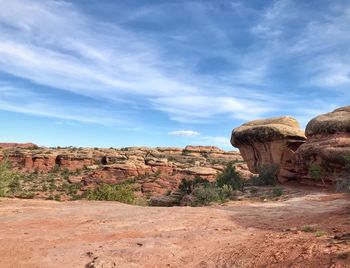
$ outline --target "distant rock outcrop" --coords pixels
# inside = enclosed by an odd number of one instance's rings
[[[314,179],[310,171],[311,167],[318,169],[322,180],[328,181],[333,181],[341,177],[346,172],[345,167],[346,166],[345,159],[350,157],[350,106],[337,109],[332,112],[318,116],[311,120],[307,125],[305,132],[308,140],[296,152],[296,158],[297,170],[302,178]]]
[[[200,176],[211,181],[215,180],[217,173],[223,170],[229,162],[237,162],[237,170],[244,178],[248,178],[252,175],[248,170],[239,152],[237,151],[225,151],[213,146],[188,146],[184,149],[168,147],[151,148],[143,147],[130,147],[118,149],[111,148],[107,149],[93,148],[77,148],[73,147],[61,148],[42,148],[30,147],[30,149],[18,148],[7,148],[0,149],[0,161],[6,157],[11,163],[13,168],[28,173],[34,172],[41,173],[46,173],[58,168],[62,170],[66,169],[77,174],[73,177],[68,178],[69,181],[80,182],[86,187],[102,183],[108,183],[112,184],[121,182],[130,179],[135,179],[141,186],[142,193],[146,195],[159,195],[167,193],[170,190],[176,190],[179,184],[183,178],[190,179]]]
[[[0,148],[17,148],[15,147],[20,148],[38,148],[39,146],[35,144],[31,143],[0,143]]]
[[[270,167],[275,165],[279,165],[279,179],[284,180],[290,178],[295,177],[293,170],[292,160],[296,149],[305,142],[305,136],[303,132],[300,128],[298,122],[292,117],[285,116],[283,117],[279,117],[252,121],[244,124],[232,131],[231,142],[233,146],[238,147],[243,158],[247,162],[250,172],[258,173],[261,167]]]

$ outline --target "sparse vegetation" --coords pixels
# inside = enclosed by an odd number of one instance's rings
[[[301,231],[307,233],[313,233],[315,237],[319,237],[323,236],[327,234],[324,230],[320,230],[316,229],[316,227],[312,225],[306,225],[301,227]]]
[[[186,179],[182,179],[182,180],[179,186],[179,190],[183,192],[183,193],[190,194],[193,192],[196,187],[203,185],[208,185],[209,183],[209,181],[200,177],[196,177],[195,179],[191,180]]]
[[[263,166],[259,168],[259,172],[258,176],[255,176],[250,179],[247,183],[248,184],[256,186],[262,186],[273,185],[273,186],[277,184],[276,173],[279,167],[277,166],[279,165],[275,165],[271,166]]]
[[[272,196],[274,197],[278,197],[283,195],[283,188],[279,186],[275,186],[272,191]]]
[[[312,179],[316,181],[322,181],[323,185],[324,183],[323,176],[323,171],[319,165],[315,163],[311,163],[308,168],[308,171]]]
[[[217,180],[214,182],[210,182],[207,180],[200,177],[190,180],[183,179],[179,187],[180,191],[187,195],[191,195],[191,200],[190,205],[195,206],[207,205],[213,202],[224,202],[229,199],[235,199],[235,191],[242,190],[244,184],[243,180],[239,174],[235,169],[231,161],[224,170],[224,171],[217,176]]]
[[[306,225],[302,227],[301,230],[302,232],[306,232],[311,233],[315,232],[316,230],[313,226],[309,225]]]
[[[244,182],[240,175],[236,170],[235,167],[231,161],[226,167],[222,173],[217,176],[217,181],[216,179],[217,186],[221,188],[226,185],[230,190],[243,190]]]
[[[20,175],[18,172],[12,171],[9,163],[6,158],[5,161],[4,159],[0,164],[0,197],[4,197],[8,195],[10,192],[14,192],[20,185],[19,186]]]
[[[94,189],[91,189],[86,192],[84,196],[89,200],[97,200],[112,201],[116,201],[131,204],[134,202],[135,198],[133,190],[130,184],[126,183],[122,183],[114,185],[104,184],[103,184]]]
[[[207,184],[209,185],[201,185],[197,187],[194,189],[192,194],[193,194],[194,199],[191,203],[192,206],[208,205],[212,202],[220,200],[219,199],[219,195],[216,187],[214,186],[216,185]]]
[[[314,235],[317,237],[320,237],[326,235],[326,232],[322,230],[317,230]]]

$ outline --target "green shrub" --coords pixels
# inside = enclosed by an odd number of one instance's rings
[[[54,173],[55,174],[59,172],[60,172],[61,169],[59,165],[57,163],[50,171],[50,173]]]
[[[239,173],[236,171],[235,166],[232,165],[232,162],[229,162],[223,172],[218,175],[216,181],[218,187],[222,187],[226,185],[226,186],[232,190],[242,190],[243,188],[244,182]]]
[[[272,196],[274,197],[278,197],[283,195],[283,188],[279,186],[275,186],[272,191]]]
[[[224,202],[228,200],[232,200],[236,198],[235,191],[234,191],[229,187],[226,185],[222,186],[224,187],[216,187],[218,193],[218,197],[220,202]]]
[[[311,163],[308,168],[308,171],[312,179],[316,181],[320,181],[320,179],[323,183],[323,172],[321,168],[318,164],[314,163]]]
[[[277,166],[279,165],[275,165],[271,166],[263,166],[259,168],[259,172],[258,176],[252,177],[249,181],[248,183],[252,185],[258,186],[271,185],[276,185],[277,183],[276,177],[276,173],[279,167]]]
[[[193,179],[194,180],[182,179],[182,180],[179,186],[179,190],[184,193],[189,194],[191,194],[197,186],[204,185],[208,185],[209,183],[210,182],[206,179],[201,178],[201,177],[198,176]]]
[[[9,162],[5,159],[0,164],[0,197],[4,197],[8,195],[8,194],[17,190],[20,186],[19,182],[20,178],[20,174],[16,172],[11,170]]]
[[[208,205],[212,202],[220,200],[220,195],[219,197],[218,189],[214,186],[216,185],[202,185],[195,187],[195,188],[192,193],[194,199],[191,204],[191,205],[196,206]]]
[[[114,185],[104,184],[103,184],[98,187],[97,188],[88,190],[85,195],[88,200],[97,200],[112,201],[116,201],[130,204],[134,202],[135,198],[133,190],[130,184],[122,183]]]
[[[302,227],[301,230],[303,232],[315,232],[316,231],[314,227],[309,225],[306,225]]]
[[[319,237],[323,236],[327,234],[325,231],[321,230],[317,230],[315,233],[315,237]]]
[[[63,178],[63,179],[68,180],[69,179],[69,175],[71,174],[68,168],[64,168],[61,173],[61,174]]]

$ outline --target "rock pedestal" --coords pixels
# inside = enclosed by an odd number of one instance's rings
[[[296,168],[301,178],[310,179],[316,180],[315,179],[310,170],[310,165],[318,169],[322,180],[332,182],[340,178],[350,175],[346,167],[346,158],[350,158],[350,106],[337,109],[332,112],[318,116],[313,119],[307,124],[305,132],[308,140],[296,151]]]
[[[294,171],[293,158],[296,150],[304,143],[306,138],[297,121],[293,118],[288,116],[250,121],[233,130],[231,137],[231,144],[236,147],[238,147],[243,158],[246,161],[250,171],[254,173],[258,173],[260,168],[267,167],[278,166],[278,177],[280,181],[296,178],[296,175]]]

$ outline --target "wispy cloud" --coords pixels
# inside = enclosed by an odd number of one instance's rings
[[[191,130],[176,130],[178,131],[174,131],[168,132],[168,135],[180,137],[192,137],[199,136],[200,134],[199,132]]]
[[[307,3],[287,0],[277,0],[265,5],[263,10],[249,6],[245,1],[195,2],[178,2],[142,5],[120,12],[117,20],[106,22],[103,17],[88,15],[74,1],[0,0],[0,71],[30,82],[32,88],[12,84],[5,97],[1,98],[0,109],[36,115],[104,124],[119,124],[124,121],[132,122],[135,118],[120,116],[124,110],[137,114],[138,110],[164,113],[172,120],[184,123],[216,123],[220,120],[248,120],[278,114],[295,114],[301,117],[306,116],[305,106],[314,107],[316,103],[313,99],[320,88],[330,91],[340,90],[349,97],[345,90],[350,84],[349,66],[350,58],[349,40],[350,6],[345,3],[324,7],[330,15],[324,16]],[[35,90],[37,84],[53,92],[69,92],[75,95],[91,98],[100,104],[76,106],[56,99],[52,94],[43,95]],[[337,101],[324,102],[325,109],[332,107]],[[148,25],[156,31],[143,30]],[[219,65],[225,62],[229,66],[225,69]],[[5,88],[0,93],[5,95]]]
[[[68,91],[81,95],[116,103],[121,102],[135,102],[135,97],[143,97],[143,105],[169,114],[171,119],[183,122],[206,121],[212,120],[217,114],[228,113],[233,117],[242,118],[257,116],[273,108],[266,109],[259,101],[235,98],[230,98],[225,89],[227,83],[213,86],[206,77],[196,75],[191,68],[186,67],[189,61],[180,58],[172,64],[165,58],[163,46],[155,38],[151,39],[141,33],[136,33],[115,24],[109,24],[98,21],[81,13],[73,4],[61,1],[15,0],[9,2],[2,0],[0,4],[0,70],[9,74],[26,79],[38,84],[61,90]],[[231,75],[229,80],[235,80],[239,83],[254,82],[257,78],[261,79],[261,67],[253,68],[248,64],[245,69],[241,69]],[[198,19],[202,19],[202,14],[208,6],[204,6],[199,3],[191,7],[194,13],[198,12]],[[208,24],[209,30],[226,39],[224,30],[216,26]],[[156,7],[146,12],[136,11],[137,17],[157,11]],[[216,92],[213,105],[208,102],[214,88]],[[188,106],[184,109],[183,103],[171,101],[174,95]],[[18,107],[18,111],[27,112],[23,107]],[[219,111],[213,111],[215,104]],[[38,114],[43,114],[43,106]],[[195,110],[204,108],[206,112]],[[251,110],[251,115],[245,111]],[[203,100],[203,105],[199,104]]]
[[[108,112],[104,109],[100,109],[96,106],[86,105],[80,104],[79,106],[75,105],[68,106],[64,104],[64,101],[47,96],[42,95],[30,90],[21,88],[17,88],[10,85],[0,84],[0,110],[2,110],[39,116],[56,118],[77,121],[84,123],[91,123],[104,125],[108,126],[126,124],[116,116],[114,118],[109,115],[114,114],[113,110]]]

